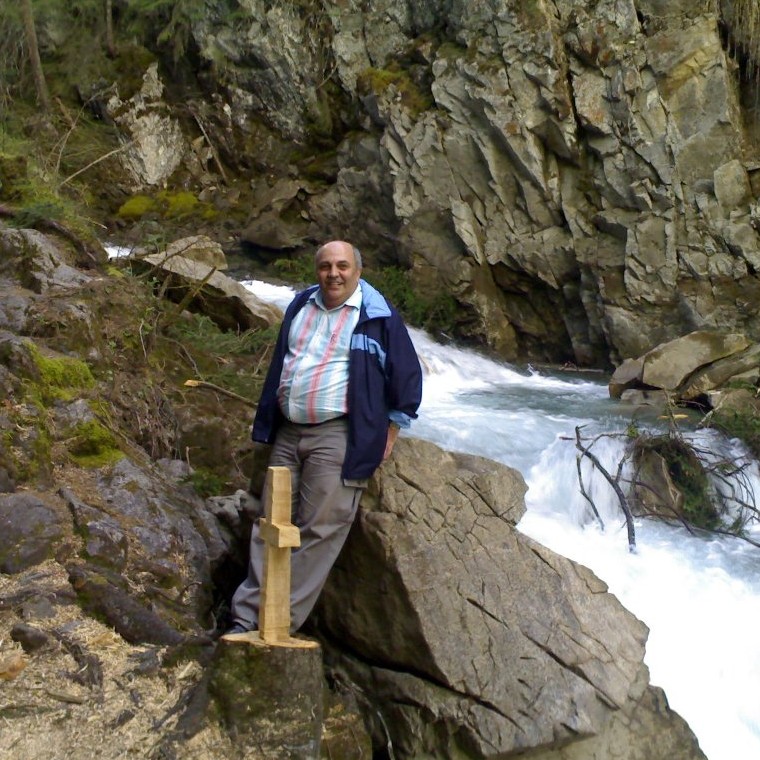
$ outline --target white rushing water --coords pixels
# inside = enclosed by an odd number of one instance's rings
[[[592,569],[627,608],[650,627],[645,659],[653,684],[664,688],[670,705],[689,723],[709,760],[757,760],[760,756],[760,650],[754,642],[760,627],[760,549],[734,538],[691,535],[685,530],[649,520],[636,520],[636,552],[630,554],[624,520],[614,494],[598,474],[591,475],[584,465],[584,478],[605,523],[604,532],[593,519],[579,488],[576,467],[575,428],[580,425],[586,440],[603,431],[624,431],[632,418],[623,405],[609,400],[606,382],[552,377],[519,372],[466,351],[442,347],[415,332],[414,340],[428,368],[420,419],[414,423],[414,434],[449,448],[483,455],[519,469],[530,487],[526,495],[527,512],[517,528],[547,547]],[[593,448],[609,472],[615,472],[623,444],[620,438],[603,438]],[[640,427],[665,423],[644,419],[636,421]],[[752,474],[756,493],[760,496],[756,465]],[[715,439],[711,445],[731,445]]]
[[[686,530],[646,520],[636,521],[637,552],[629,552],[624,520],[610,488],[597,476],[584,469],[584,476],[606,526],[603,531],[592,518],[577,485],[575,428],[580,425],[586,441],[605,431],[623,432],[632,419],[625,406],[609,400],[605,379],[600,376],[550,376],[523,371],[485,359],[476,353],[437,344],[415,329],[412,336],[425,369],[423,402],[411,433],[448,449],[478,454],[519,469],[528,483],[527,512],[517,528],[547,547],[592,569],[629,610],[650,628],[645,657],[653,684],[663,688],[673,709],[689,723],[709,760],[757,760],[760,756],[760,648],[755,640],[760,628],[760,550],[734,538],[690,535]],[[618,437],[601,438],[592,449],[613,473],[623,445]],[[292,290],[256,282],[243,283],[261,297],[284,308],[292,296]],[[663,425],[656,420],[639,419],[638,426]],[[739,446],[713,439],[710,445]],[[756,465],[752,474],[759,494]]]

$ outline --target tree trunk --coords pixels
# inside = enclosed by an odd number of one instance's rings
[[[304,638],[290,640],[288,645],[269,645],[257,638],[258,632],[224,636],[219,640],[209,671],[208,689],[209,717],[218,721],[237,744],[250,750],[256,748],[255,757],[285,760],[315,760],[320,757],[320,749],[325,690],[321,647],[315,642]]]
[[[28,50],[29,60],[35,83],[39,104],[45,113],[50,112],[50,99],[40,57],[32,6],[32,0],[21,0],[21,7],[25,38]]]
[[[108,57],[113,59],[117,55],[114,41],[113,20],[113,5],[112,0],[105,0],[106,50]]]

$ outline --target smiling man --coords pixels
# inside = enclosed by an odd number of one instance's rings
[[[289,467],[292,481],[292,522],[300,528],[301,543],[291,557],[291,631],[299,630],[312,609],[350,530],[364,486],[376,468],[391,454],[399,429],[408,427],[417,415],[422,389],[422,371],[411,340],[401,317],[378,291],[361,278],[362,264],[360,251],[346,241],[330,241],[316,251],[315,266],[318,284],[298,293],[286,311],[253,423],[252,440],[273,444],[269,465]],[[257,629],[264,550],[256,521],[252,530],[248,574],[232,598],[233,623],[227,634]]]

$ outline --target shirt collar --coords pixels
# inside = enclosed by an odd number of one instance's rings
[[[362,292],[361,288],[358,284],[355,290],[352,294],[344,303],[334,309],[339,309],[345,306],[349,306],[360,310],[362,303]],[[324,304],[319,287],[317,287],[313,293],[309,296],[309,300],[315,302],[318,307],[326,311],[330,311]]]

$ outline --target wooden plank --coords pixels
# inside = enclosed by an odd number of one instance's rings
[[[264,493],[266,517],[260,521],[260,537],[266,543],[259,615],[259,633],[261,640],[267,643],[274,643],[288,640],[290,631],[291,547],[300,546],[300,534],[298,528],[291,524],[291,473],[286,467],[269,467]]]

